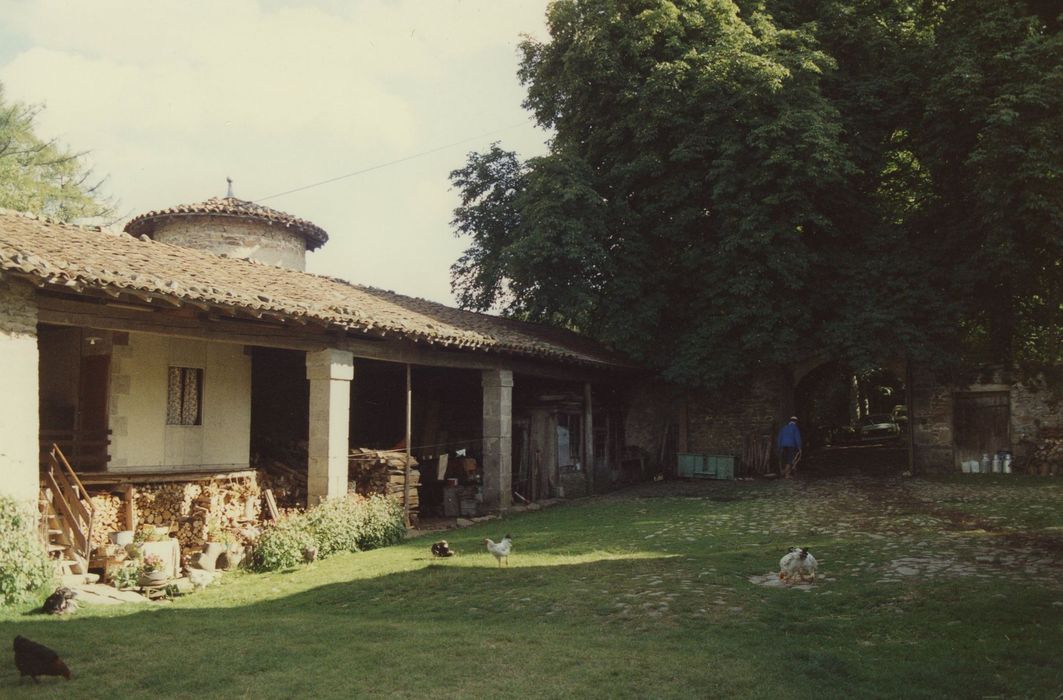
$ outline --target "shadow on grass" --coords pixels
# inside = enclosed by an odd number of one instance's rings
[[[20,687],[12,664],[0,673],[0,697],[210,698],[440,697],[976,697],[991,694],[1040,697],[1063,682],[1053,661],[1062,640],[1054,591],[997,581],[918,582],[885,588],[851,576],[809,595],[756,588],[744,580],[750,572],[762,573],[778,561],[777,536],[725,531],[666,545],[644,537],[680,517],[695,519],[707,511],[740,513],[743,503],[697,501],[708,495],[769,496],[776,485],[695,484],[656,489],[628,493],[413,540],[386,550],[329,559],[297,573],[244,577],[170,605],[87,610],[67,620],[34,615],[0,619],[0,645],[21,634],[59,650],[76,676],[70,683],[56,679]],[[512,568],[499,570],[480,542],[485,535],[498,539],[508,531],[516,538]],[[427,556],[431,540],[446,537],[461,555],[438,563]],[[865,557],[862,542],[834,542],[835,559]]]
[[[1031,620],[1044,599],[1006,610],[991,607],[978,591],[956,590],[964,602],[954,609],[883,590],[870,595],[796,596],[748,587],[732,592],[724,605],[703,615],[711,596],[680,592],[676,585],[654,590],[646,579],[667,575],[671,559],[637,558],[504,569],[433,564],[413,570],[327,584],[260,601],[215,608],[232,592],[246,597],[252,584],[270,596],[286,577],[279,575],[229,584],[172,605],[98,609],[66,619],[29,615],[0,622],[0,640],[22,634],[57,649],[72,669],[75,680],[48,679],[40,686],[20,686],[13,668],[0,676],[0,697],[223,698],[360,697],[797,697],[835,697],[970,696],[975,690],[1014,694],[1017,688],[1001,680],[1002,664],[972,664],[969,659],[1013,648],[1007,662],[1029,695],[1051,682],[1049,637],[987,645],[982,631],[946,626],[953,615],[972,620],[984,615],[994,629],[1007,629],[1013,612]],[[661,615],[659,589],[679,593]],[[625,591],[638,593],[626,610],[617,607]],[[341,561],[357,568],[358,555]]]
[[[0,696],[9,697],[244,697],[471,696],[628,696],[697,694],[696,688],[716,687],[742,693],[756,676],[753,663],[736,658],[736,671],[714,679],[709,668],[692,668],[681,656],[685,641],[682,626],[650,617],[615,623],[611,596],[600,592],[640,572],[656,571],[661,561],[616,559],[558,566],[533,566],[502,569],[434,564],[416,570],[320,586],[277,598],[230,607],[198,608],[180,604],[103,610],[62,619],[33,615],[0,622],[0,640],[21,634],[56,649],[72,669],[75,680],[48,679],[38,688],[28,682],[20,689],[15,673],[0,675]]]

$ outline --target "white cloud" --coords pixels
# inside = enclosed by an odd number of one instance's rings
[[[242,0],[222,2],[130,2],[111,0],[78,3],[44,0],[3,6],[1,41],[7,36],[28,47],[0,66],[0,78],[10,99],[47,104],[38,124],[43,136],[57,136],[76,149],[88,149],[98,172],[110,174],[110,190],[130,213],[223,195],[225,175],[235,177],[238,197],[256,198],[404,157],[461,139],[527,121],[516,76],[518,36],[524,31],[542,37],[545,0],[425,0],[295,3]],[[448,226],[456,196],[448,190],[447,172],[462,165],[464,153],[497,139],[529,155],[542,152],[544,135],[527,124],[422,158],[266,203],[323,225],[334,240],[310,259],[311,270],[450,302],[448,268],[463,248]]]

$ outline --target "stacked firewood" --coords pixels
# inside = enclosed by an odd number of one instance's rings
[[[142,486],[137,489],[135,503],[138,522],[143,524],[170,527],[172,536],[177,538],[182,548],[197,549],[203,545],[215,531],[235,534],[246,525],[258,521],[261,512],[260,489],[254,476],[220,481],[173,483]]]
[[[95,548],[108,543],[109,533],[126,529],[125,524],[124,503],[121,497],[107,493],[102,493],[91,496],[94,512],[91,545]]]
[[[307,477],[305,469],[301,472],[279,462],[273,461],[260,465],[258,477],[262,490],[271,489],[279,509],[304,509],[307,499]]]
[[[380,451],[363,448],[353,448],[349,454],[349,490],[365,496],[376,494],[387,496],[401,505],[406,491],[406,456],[404,452],[394,451]],[[419,504],[418,490],[420,475],[417,460],[409,457],[409,507],[411,514],[416,514]]]
[[[1063,438],[1055,437],[1049,437],[1044,440],[1031,455],[1028,465],[1029,474],[1052,475],[1063,473]]]

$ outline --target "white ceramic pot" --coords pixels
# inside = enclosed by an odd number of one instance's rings
[[[130,530],[111,532],[109,536],[111,543],[123,547],[132,543],[134,536],[134,532]]]

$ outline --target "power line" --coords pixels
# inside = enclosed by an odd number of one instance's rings
[[[447,144],[401,158],[362,169],[310,184],[257,199],[252,201],[257,203],[294,193],[306,190],[394,165],[421,157],[489,136],[504,132],[517,127],[526,125],[529,121],[525,120],[521,122]]]

